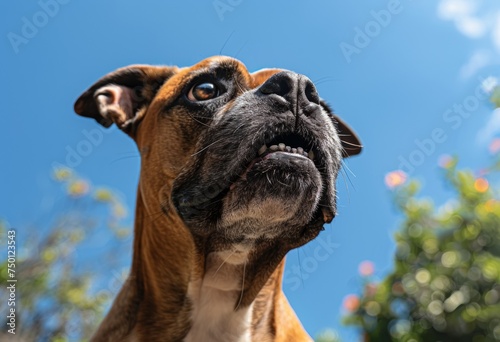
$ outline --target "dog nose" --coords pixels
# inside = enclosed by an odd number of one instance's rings
[[[316,88],[311,80],[306,76],[288,71],[281,71],[270,77],[265,83],[260,86],[259,91],[265,95],[277,95],[281,97],[291,104],[294,112],[297,116],[302,111],[306,115],[312,110],[316,109],[320,101]],[[295,113],[297,109],[299,113]]]

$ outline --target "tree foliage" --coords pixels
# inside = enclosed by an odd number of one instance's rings
[[[395,189],[395,202],[405,217],[401,229],[396,235],[397,246],[394,271],[381,282],[377,284],[366,278],[363,293],[352,313],[346,317],[345,323],[361,328],[367,341],[475,341],[500,341],[500,202],[497,194],[490,186],[486,176],[477,177],[472,172],[456,170],[457,159],[448,158],[444,166],[446,179],[456,193],[456,198],[436,210],[431,201],[417,198],[418,183],[414,181]],[[488,171],[489,179],[500,168],[498,164]]]
[[[17,228],[15,276],[17,280],[16,287],[16,334],[0,335],[0,340],[19,341],[78,341],[89,337],[102,317],[103,313],[116,289],[96,291],[95,286],[109,270],[113,264],[115,249],[111,249],[108,253],[100,253],[97,260],[106,260],[100,263],[86,255],[76,253],[105,226],[112,230],[111,239],[126,237],[131,229],[122,226],[121,221],[126,213],[124,206],[113,192],[104,188],[95,188],[88,182],[80,178],[70,169],[59,169],[54,172],[54,179],[61,184],[64,191],[62,207],[52,213],[53,219],[47,228],[42,224],[29,227],[29,233],[22,234],[28,227]],[[0,298],[7,298],[7,264],[6,255],[0,256]],[[4,220],[0,225],[0,236],[7,237],[6,230],[14,229]],[[6,301],[1,301],[0,312],[8,312]],[[6,328],[6,316],[0,317],[0,324]]]
[[[375,282],[370,275],[365,276],[362,296],[352,295],[347,297],[344,305],[349,312],[343,323],[360,328],[365,341],[387,341],[422,342],[430,341],[477,342],[500,341],[500,195],[498,185],[500,166],[500,139],[496,138],[491,143],[490,150],[497,158],[490,168],[475,172],[457,169],[458,158],[443,156],[440,161],[446,183],[454,193],[453,198],[437,209],[431,200],[417,198],[420,186],[416,181],[407,182],[401,171],[392,172],[385,181],[393,188],[394,201],[398,209],[403,215],[403,222],[395,237],[397,246],[394,262],[394,270],[380,282]],[[499,108],[500,87],[492,92],[491,102]]]

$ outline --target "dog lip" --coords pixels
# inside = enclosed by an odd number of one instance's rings
[[[257,164],[265,160],[274,159],[272,160],[295,159],[301,160],[313,163],[316,168],[318,167],[314,162],[308,155],[308,153],[303,152],[303,154],[299,154],[298,152],[293,152],[279,151],[281,150],[274,151],[269,147],[264,153],[258,156],[252,160],[243,172],[238,178],[239,179],[246,180],[246,176],[251,169]],[[230,189],[234,188],[234,182],[231,183]]]
[[[234,189],[238,181],[246,181],[248,172],[258,163],[270,158],[277,159],[290,159],[295,158],[304,162],[310,161],[318,171],[324,168],[324,154],[312,139],[300,134],[290,131],[283,131],[270,135],[266,134],[249,148],[248,153],[242,162],[240,172],[236,172],[233,176],[228,185],[228,191]],[[273,157],[271,154],[282,153],[287,155],[277,156]]]
[[[300,147],[293,148],[289,146],[285,145],[285,143],[280,143],[276,145],[272,145],[269,147],[265,144],[261,146],[257,153],[257,157],[264,158],[268,155],[274,153],[285,153],[308,158],[314,161],[315,154],[312,148],[308,153],[304,148],[299,146]]]
[[[281,159],[280,155],[288,159],[292,158],[296,158],[301,159],[310,160],[308,156],[297,153],[293,153],[281,151],[273,151],[271,152],[266,154],[265,156],[261,157],[262,160],[273,159]]]

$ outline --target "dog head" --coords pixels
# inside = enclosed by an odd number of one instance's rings
[[[93,118],[106,127],[114,123],[136,141],[141,155],[141,176],[139,188],[147,211],[152,215],[179,216],[195,240],[211,251],[224,250],[235,244],[246,246],[279,246],[280,255],[309,241],[336,215],[336,191],[335,182],[343,158],[358,154],[361,148],[358,138],[348,125],[339,119],[319,96],[313,83],[305,76],[284,70],[268,69],[250,74],[242,63],[232,58],[219,56],[206,59],[191,67],[185,68],[135,65],[120,69],[102,78],[80,96],[75,105],[75,111],[81,115]]]

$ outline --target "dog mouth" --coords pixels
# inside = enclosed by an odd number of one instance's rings
[[[304,236],[321,230],[324,223],[330,223],[335,216],[335,207],[332,203],[328,185],[334,176],[329,174],[328,164],[330,160],[329,154],[320,140],[312,133],[300,134],[293,132],[274,133],[268,132],[248,145],[245,152],[237,154],[239,172],[232,172],[223,169],[222,165],[215,166],[220,172],[214,172],[222,178],[205,188],[197,188],[195,183],[179,183],[193,188],[187,190],[177,191],[173,194],[173,204],[186,222],[195,222],[201,216],[208,220],[218,221],[222,212],[222,206],[218,204],[226,200],[238,205],[251,200],[257,191],[269,191],[270,196],[275,196],[280,192],[284,200],[289,201],[297,195],[294,191],[303,192],[307,184],[312,185],[321,178],[323,186],[318,189],[319,202],[311,214],[311,220],[304,228]],[[233,174],[227,178],[228,173]]]
[[[259,158],[264,158],[269,155],[273,153],[286,153],[308,158],[314,161],[315,154],[313,150],[313,144],[301,136],[297,134],[285,134],[274,138],[270,141],[262,145],[259,149],[257,153]]]
[[[247,176],[255,169],[259,169],[259,164],[268,162],[272,163],[273,167],[284,167],[290,172],[290,165],[294,166],[300,164],[302,169],[306,166],[310,173],[315,171],[321,174],[324,181],[328,181],[320,170],[325,169],[325,154],[315,142],[313,139],[296,133],[284,133],[262,140],[266,141],[258,149],[255,147],[250,150],[254,150],[253,158],[248,165],[240,175],[234,178],[225,192],[221,194],[223,198],[233,191],[237,187],[239,182],[248,182]],[[335,216],[334,212],[327,206],[318,206],[315,210],[312,216],[311,222],[322,223],[330,223]],[[326,194],[321,189],[321,201],[326,202],[325,198]],[[267,169],[267,165],[263,168]]]
[[[246,180],[247,173],[258,164],[267,160],[287,161],[295,159],[312,162],[317,169],[319,167],[318,150],[313,143],[302,136],[294,133],[288,133],[286,134],[279,135],[267,140],[257,151],[254,159],[249,164],[240,176],[239,179]],[[230,187],[230,191],[235,187],[235,183],[233,181]]]

